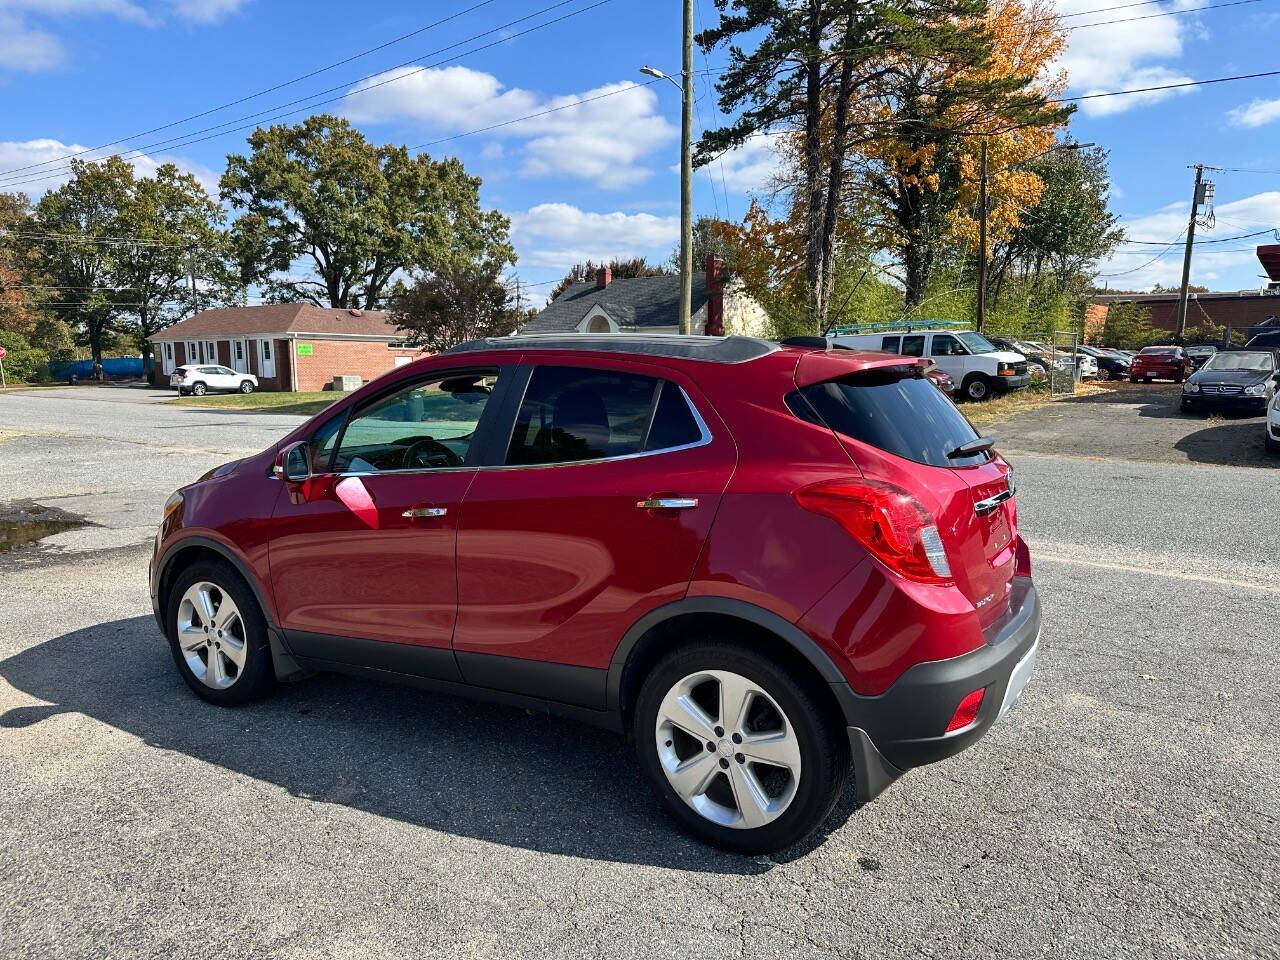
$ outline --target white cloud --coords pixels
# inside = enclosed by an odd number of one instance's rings
[[[1175,60],[1182,55],[1185,36],[1198,28],[1193,19],[1183,16],[1145,19],[1074,30],[1068,34],[1068,47],[1059,64],[1067,71],[1072,94],[1081,95],[1178,83],[1191,79],[1186,73],[1158,61]],[[1079,101],[1080,112],[1094,116],[1107,116],[1159,102],[1195,88],[1185,88]],[[1057,9],[1064,16],[1097,8],[1096,0],[1058,0]],[[1072,26],[1126,18],[1123,13],[1072,17],[1063,21],[1065,25]],[[1193,6],[1188,0],[1175,0],[1168,9]],[[1155,7],[1151,12],[1160,12],[1163,8]]]
[[[34,72],[61,67],[67,59],[63,44],[47,28],[49,24],[33,25],[30,18],[59,19],[92,16],[107,16],[146,27],[157,27],[169,16],[202,24],[211,23],[236,12],[247,0],[158,0],[150,9],[130,0],[0,0],[0,70]]]
[[[1248,104],[1230,110],[1228,116],[1234,125],[1249,128],[1256,128],[1280,119],[1280,98],[1274,99],[1255,99]]]
[[[59,187],[70,178],[66,162],[50,162],[87,149],[84,145],[73,143],[68,144],[52,138],[43,138],[27,141],[0,141],[0,171],[10,171],[36,164],[47,163],[12,175],[0,178],[7,182],[0,183],[0,192],[21,191],[34,198]],[[207,167],[184,158],[170,155],[159,155],[152,157],[143,155],[129,159],[138,176],[150,176],[163,163],[174,163],[180,170],[194,174],[211,196],[217,197],[219,174]],[[96,153],[89,159],[98,159]],[[24,183],[20,180],[30,180],[34,182]]]
[[[165,0],[179,17],[197,23],[205,24],[213,23],[238,12],[247,0]]]
[[[676,128],[656,112],[657,97],[649,88],[629,82],[608,84],[575,94],[546,98],[525,89],[504,87],[494,75],[459,66],[436,69],[404,68],[371,77],[352,90],[344,104],[344,113],[357,123],[380,123],[409,120],[421,124],[427,138],[433,133],[445,136],[500,125],[487,132],[488,137],[522,140],[518,172],[527,177],[565,176],[589,180],[604,188],[623,188],[646,180],[651,173],[639,161],[676,137]]]
[[[44,31],[28,27],[22,17],[17,14],[0,9],[0,69],[27,72],[34,72],[58,67],[63,61],[63,50],[56,37]]]
[[[525,212],[508,213],[521,267],[544,267],[566,269],[573,264],[591,259],[597,261],[644,255],[651,260],[663,260],[679,238],[679,220],[677,216],[661,217],[646,213],[629,214],[618,211],[607,213],[588,212],[564,203],[538,204]]]
[[[1221,290],[1247,289],[1258,285],[1259,267],[1254,247],[1274,241],[1267,235],[1219,244],[1201,242],[1246,234],[1269,228],[1280,222],[1280,191],[1270,191],[1214,206],[1217,226],[1211,230],[1198,226],[1192,264],[1191,283]],[[1189,209],[1186,200],[1164,206],[1149,214],[1124,219],[1123,226],[1129,239],[1164,243],[1177,237],[1178,241],[1167,248],[1154,245],[1125,245],[1122,252],[1100,266],[1097,282],[1124,289],[1148,289],[1157,282],[1167,287],[1180,283],[1185,230]]]
[[[732,190],[744,193],[751,193],[766,189],[780,172],[780,159],[774,147],[775,137],[757,137],[747,141],[741,146],[729,151],[709,166],[713,179],[718,180],[723,172],[724,186]]]

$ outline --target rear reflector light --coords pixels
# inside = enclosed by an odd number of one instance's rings
[[[960,703],[946,729],[947,733],[965,729],[976,722],[983,700],[986,688],[980,688],[967,695]]]
[[[834,519],[852,536],[891,570],[911,580],[927,583],[948,583],[952,578],[944,547],[932,517],[918,501],[904,490],[886,483],[858,478],[820,482],[794,491],[793,498],[805,509]]]

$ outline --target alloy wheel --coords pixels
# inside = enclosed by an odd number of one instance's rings
[[[795,729],[776,701],[757,683],[736,673],[720,670],[702,670],[684,677],[670,688],[658,709],[655,733],[659,761],[670,785],[683,801],[707,820],[728,828],[753,829],[769,824],[783,814],[794,799],[801,774],[801,752]]]
[[[240,677],[245,665],[247,650],[245,625],[239,609],[229,595],[214,582],[200,581],[191,585],[184,594],[179,606],[177,618],[178,643],[185,661],[194,676],[207,686],[220,691],[231,687]]]

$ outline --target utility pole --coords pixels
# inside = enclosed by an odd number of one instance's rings
[[[681,206],[679,330],[682,335],[692,334],[691,308],[692,290],[692,150],[691,146],[694,96],[693,83],[693,40],[694,0],[683,0],[682,78]]]
[[[1216,169],[1200,164],[1196,164],[1191,166],[1196,171],[1191,210],[1187,229],[1180,292],[1176,319],[1175,338],[1180,341],[1184,336],[1188,303],[1189,278],[1195,231],[1197,223],[1198,209],[1201,204],[1213,202],[1213,182],[1203,182],[1203,174],[1206,169]]]
[[[985,136],[981,144],[979,205],[980,205],[979,228],[979,244],[977,290],[977,321],[976,326],[979,333],[983,332],[985,327],[986,298],[987,253],[988,199],[988,170],[987,141]]]

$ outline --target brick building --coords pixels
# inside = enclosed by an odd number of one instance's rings
[[[1265,245],[1257,247],[1256,253],[1271,282],[1262,288],[1231,292],[1189,293],[1186,324],[1188,329],[1207,326],[1218,326],[1230,328],[1245,337],[1279,323],[1280,313],[1280,245]],[[1110,305],[1122,303],[1135,303],[1149,310],[1151,324],[1158,329],[1175,331],[1179,294],[1175,292],[1153,294],[1131,293],[1094,296],[1086,309],[1085,339],[1093,343],[1101,335]]]
[[[338,375],[356,375],[367,381],[423,355],[422,351],[404,346],[403,336],[385,312],[316,307],[310,304],[290,303],[207,310],[150,336],[157,361],[157,383],[167,384],[169,375],[176,367],[190,363],[217,364],[258,376],[260,389],[278,391],[315,391],[324,389]]]

